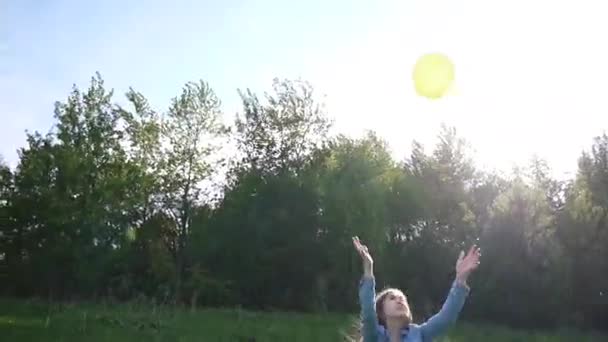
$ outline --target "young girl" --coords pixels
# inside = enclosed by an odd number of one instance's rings
[[[479,266],[480,251],[476,246],[472,246],[468,253],[461,252],[456,264],[456,277],[449,292],[447,299],[438,313],[422,324],[418,325],[413,323],[412,316],[407,300],[403,293],[397,289],[387,289],[375,295],[375,281],[373,273],[373,260],[366,246],[361,243],[358,237],[353,237],[353,245],[362,258],[364,273],[359,286],[359,299],[361,307],[361,314],[362,324],[360,341],[367,342],[430,342],[436,337],[445,333],[456,320],[463,306],[469,291],[466,281],[471,272]]]

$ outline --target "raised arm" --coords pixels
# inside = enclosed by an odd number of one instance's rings
[[[360,281],[359,288],[359,300],[361,308],[361,317],[362,323],[361,332],[364,342],[377,342],[377,314],[375,308],[375,281],[373,273],[373,260],[366,246],[361,244],[358,237],[353,237],[353,244],[362,259],[363,267],[363,275]]]
[[[431,341],[436,337],[445,334],[447,331],[457,319],[463,307],[469,292],[469,288],[466,282],[469,275],[472,271],[476,269],[479,264],[480,253],[477,247],[473,245],[465,257],[462,251],[456,263],[456,278],[440,311],[429,319],[429,320],[421,325],[421,330],[424,342]]]
[[[435,338],[446,333],[451,326],[457,319],[460,312],[463,306],[468,293],[468,289],[464,284],[459,284],[455,281],[452,286],[447,297],[447,298],[439,312],[432,316],[432,317],[420,326],[424,341],[431,341]]]

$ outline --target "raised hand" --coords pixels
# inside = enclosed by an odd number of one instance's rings
[[[480,265],[480,249],[475,245],[471,247],[465,256],[464,251],[461,251],[458,259],[456,265],[456,280],[464,284],[466,284],[467,277]]]
[[[362,244],[357,236],[352,238],[353,244],[356,250],[359,254],[361,256],[363,265],[364,275],[368,277],[373,277],[373,260],[368,250],[367,246]]]

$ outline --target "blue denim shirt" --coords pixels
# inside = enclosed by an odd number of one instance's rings
[[[467,297],[470,289],[464,285],[454,282],[444,303],[440,311],[425,322],[419,325],[411,323],[408,327],[403,329],[401,335],[401,342],[431,342],[435,338],[445,333],[457,319]],[[364,342],[389,342],[389,337],[388,333],[384,327],[378,323],[377,314],[375,308],[375,282],[374,278],[362,277],[359,288],[359,299],[361,307],[362,325],[362,334]]]

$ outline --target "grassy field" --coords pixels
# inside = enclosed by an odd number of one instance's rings
[[[306,342],[343,341],[339,332],[349,327],[354,316],[336,315],[316,315],[285,313],[255,313],[239,310],[202,310],[194,311],[135,305],[103,305],[80,304],[76,305],[56,304],[50,306],[41,302],[7,299],[0,299],[0,341],[52,341],[79,342],[110,341],[114,342],[157,341],[219,341],[250,342],[273,341]],[[591,335],[572,332],[548,333],[517,332],[506,328],[460,323],[445,337],[438,342],[452,342],[561,341],[576,342],[594,341],[608,341],[608,336]]]

